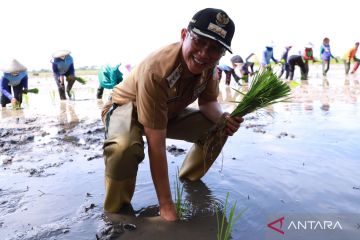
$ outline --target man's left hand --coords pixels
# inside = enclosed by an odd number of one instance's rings
[[[225,112],[227,113],[224,113],[224,118],[226,119],[226,123],[225,132],[228,136],[232,136],[239,128],[241,124],[244,120],[243,117],[231,117],[229,113]]]

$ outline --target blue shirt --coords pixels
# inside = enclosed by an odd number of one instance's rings
[[[320,49],[321,59],[325,61],[330,61],[330,58],[334,58],[332,54],[331,55],[330,45],[327,44],[323,44]]]
[[[73,61],[73,58],[69,55],[67,55],[64,60],[60,58],[54,58],[52,62],[52,66],[53,72],[57,78],[58,77],[61,76],[74,75],[75,73]]]
[[[267,46],[265,50],[264,50],[262,59],[261,64],[266,65],[266,66],[270,64],[270,60],[272,59],[273,61],[277,63],[277,60],[274,58],[273,53],[273,48],[268,47]]]
[[[222,65],[218,65],[217,68],[223,71],[230,71],[234,70],[230,67],[224,64],[220,64]]]
[[[22,71],[24,72],[20,72],[17,76],[14,76],[8,73],[4,73],[2,77],[1,75],[0,82],[0,92],[6,97],[10,100],[14,97],[11,95],[10,86],[16,86],[22,84],[23,88],[26,89],[28,88],[28,76],[26,71]]]

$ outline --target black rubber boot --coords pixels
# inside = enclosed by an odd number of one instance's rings
[[[59,91],[59,95],[61,100],[66,100],[65,90],[63,88],[59,88],[58,91]]]
[[[97,94],[96,95],[97,99],[102,99],[104,89],[102,88],[98,88],[97,90]]]

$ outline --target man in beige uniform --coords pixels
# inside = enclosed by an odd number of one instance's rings
[[[218,80],[213,78],[214,69],[226,50],[231,51],[230,45],[235,29],[234,23],[223,10],[207,8],[196,13],[190,22],[187,29],[181,29],[181,41],[167,46],[151,54],[133,70],[128,77],[114,88],[111,100],[103,107],[102,116],[106,130],[106,140],[104,144],[105,170],[105,183],[106,187],[104,209],[109,212],[118,212],[125,204],[129,204],[134,193],[138,164],[144,159],[144,144],[142,136],[146,135],[151,172],[160,207],[160,216],[167,221],[173,221],[177,219],[175,207],[171,195],[169,183],[166,152],[166,138],[179,139],[195,143],[184,162],[180,172],[180,177],[192,180],[201,179],[217,156],[206,164],[206,168],[201,157],[202,143],[207,132],[215,123],[223,118],[227,119],[226,135],[232,135],[237,131],[243,119],[239,117],[233,118],[227,113],[223,113],[217,99],[219,91]],[[199,110],[186,108],[198,98]]]

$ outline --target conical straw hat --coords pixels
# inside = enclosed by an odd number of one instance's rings
[[[312,48],[313,46],[314,45],[310,42],[306,43],[304,47],[307,48]]]
[[[0,70],[4,72],[5,73],[10,73],[26,71],[27,69],[27,68],[15,59],[11,59],[11,60],[7,65],[3,66]]]
[[[70,54],[71,52],[67,50],[59,50],[55,52],[54,52],[52,56],[54,58],[58,58],[66,56]]]

